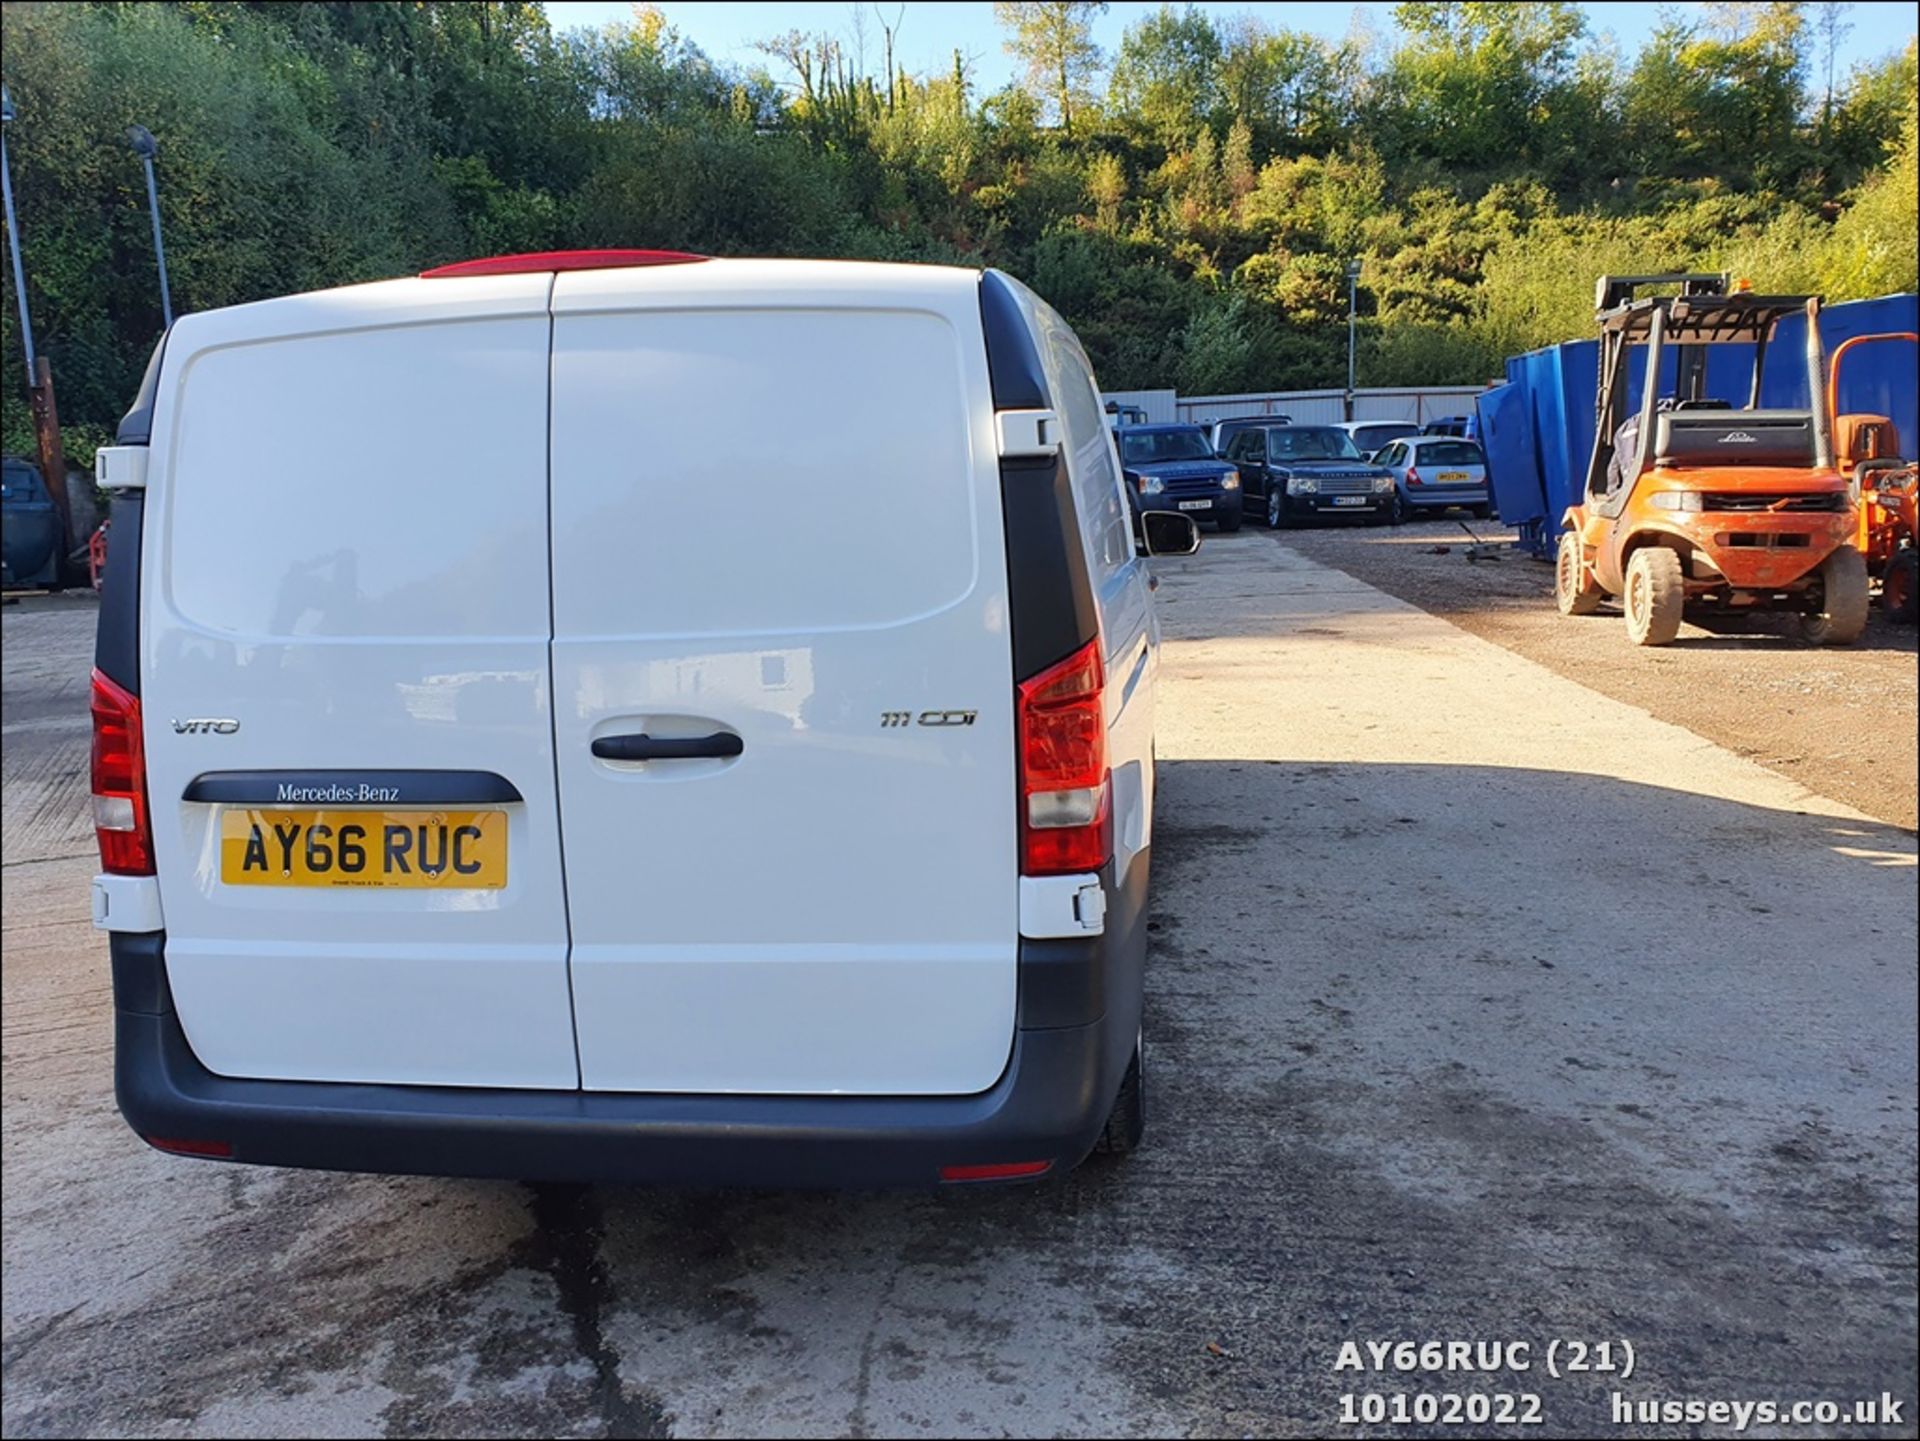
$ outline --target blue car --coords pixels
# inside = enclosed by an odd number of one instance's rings
[[[1135,511],[1161,510],[1182,512],[1197,521],[1213,521],[1221,531],[1238,531],[1243,520],[1239,471],[1216,454],[1203,428],[1194,425],[1162,424],[1122,427],[1116,433],[1129,500]]]
[[[1241,432],[1228,444],[1226,458],[1240,469],[1243,502],[1275,530],[1324,516],[1364,518],[1373,523],[1385,523],[1392,515],[1395,487],[1391,471],[1362,457],[1347,430],[1331,425],[1287,426]]]

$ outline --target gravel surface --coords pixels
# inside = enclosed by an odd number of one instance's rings
[[[1282,543],[1609,696],[1638,706],[1875,817],[1912,829],[1918,822],[1916,629],[1889,623],[1876,608],[1862,644],[1846,648],[1817,648],[1800,641],[1790,617],[1750,617],[1711,631],[1688,623],[1670,648],[1639,648],[1628,643],[1617,608],[1584,618],[1562,618],[1554,609],[1552,567],[1508,549],[1495,561],[1468,562],[1464,550],[1474,542],[1451,514],[1388,528],[1335,525],[1281,533]],[[1482,539],[1506,545],[1515,537],[1498,523],[1464,521]]]

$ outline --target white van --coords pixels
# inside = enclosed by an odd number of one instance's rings
[[[1142,1117],[1140,1025],[1153,793],[1153,698],[1158,639],[1144,551],[1190,552],[1192,523],[1161,514],[1137,544],[1097,387],[1080,344],[1055,312],[1004,274],[914,265],[708,259],[668,252],[568,252],[452,265],[420,276],[184,316],[166,337],[99,476],[117,494],[94,677],[95,922],[112,934],[119,1106],[137,1133],[165,1151],[275,1165],[524,1178],[739,1184],[912,1185],[1036,1178],[1138,1142]]]

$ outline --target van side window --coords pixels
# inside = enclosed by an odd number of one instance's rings
[[[1114,458],[1113,440],[1106,425],[1093,375],[1076,347],[1049,330],[1048,341],[1060,378],[1061,419],[1076,501],[1091,548],[1089,558],[1104,579],[1133,561],[1135,555],[1128,512]]]

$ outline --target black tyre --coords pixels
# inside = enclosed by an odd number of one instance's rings
[[[1685,586],[1680,557],[1677,552],[1658,544],[1645,546],[1633,555],[1627,570],[1625,604],[1628,635],[1635,645],[1650,646],[1670,644],[1677,636],[1684,608]]]
[[[1396,487],[1391,503],[1389,515],[1391,522],[1396,525],[1403,524],[1409,519],[1408,506]]]
[[[1590,615],[1601,605],[1602,594],[1585,567],[1581,541],[1576,533],[1569,531],[1560,536],[1556,557],[1555,584],[1556,607],[1562,615],[1573,616]]]
[[[1266,513],[1267,528],[1276,530],[1287,528],[1290,523],[1283,493],[1277,489],[1270,489],[1267,496]]]
[[[1145,1121],[1144,1054],[1143,1040],[1137,1032],[1133,1054],[1101,1136],[1095,1145],[1096,1152],[1121,1156],[1135,1151],[1142,1142]]]
[[[1230,504],[1226,510],[1217,513],[1216,518],[1219,531],[1226,533],[1236,532],[1243,526],[1244,514],[1237,501]]]
[[[1819,569],[1815,609],[1802,617],[1802,632],[1809,642],[1824,645],[1843,645],[1858,642],[1866,627],[1870,608],[1869,575],[1864,558],[1851,546],[1842,545],[1828,556]]]
[[[1920,558],[1912,547],[1896,553],[1890,560],[1883,576],[1882,605],[1887,617],[1892,621],[1911,624],[1917,620],[1916,585],[1920,580]]]

